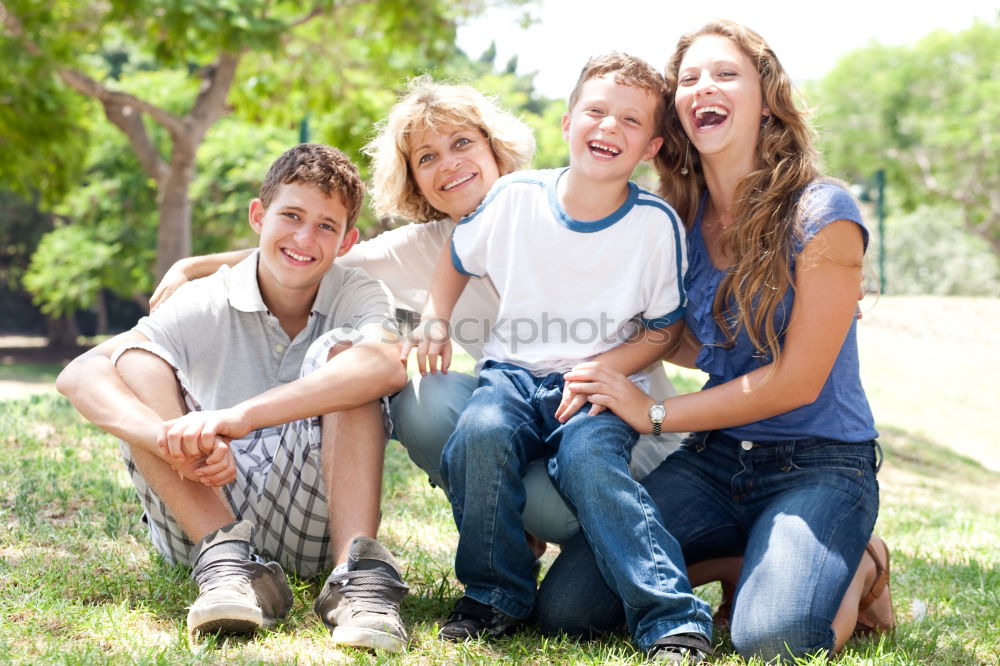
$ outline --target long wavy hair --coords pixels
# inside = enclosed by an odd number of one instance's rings
[[[680,64],[691,45],[700,37],[714,35],[728,39],[754,63],[761,82],[763,99],[772,114],[760,126],[754,169],[738,181],[732,211],[733,222],[719,236],[723,247],[734,260],[719,287],[713,306],[714,319],[727,338],[726,345],[732,347],[740,330],[745,330],[758,355],[780,358],[779,332],[774,329],[775,313],[788,289],[794,288],[791,263],[796,241],[801,237],[801,219],[807,203],[801,195],[805,186],[819,177],[817,158],[805,112],[796,107],[791,81],[778,59],[761,36],[749,28],[730,21],[715,21],[681,37],[664,73],[667,84],[667,112],[664,144],[653,162],[660,177],[660,192],[691,226],[695,219],[701,196],[706,187],[700,157],[681,126],[675,102]]]

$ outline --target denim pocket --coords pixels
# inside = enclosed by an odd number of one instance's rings
[[[795,441],[789,452],[790,460],[786,462],[794,469],[822,469],[839,470],[862,476],[870,471],[874,472],[876,468],[875,446],[872,441],[860,443],[850,443],[833,440],[812,439]]]

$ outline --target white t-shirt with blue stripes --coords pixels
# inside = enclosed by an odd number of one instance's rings
[[[663,328],[683,317],[686,302],[682,280],[686,269],[686,245],[684,228],[675,212],[663,200],[631,183],[626,201],[606,219],[583,223],[568,216],[559,203],[556,184],[567,169],[517,172],[499,179],[478,209],[458,223],[452,235],[452,260],[457,270],[470,275],[490,277],[501,297],[497,320],[490,322],[452,320],[452,339],[460,344],[466,336],[485,336],[484,359],[514,363],[538,375],[563,371],[614,347],[632,335],[640,324],[650,328]]]

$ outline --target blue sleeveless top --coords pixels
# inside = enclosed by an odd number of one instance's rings
[[[816,402],[774,417],[723,431],[740,440],[767,441],[819,437],[848,442],[865,441],[877,437],[872,414],[860,380],[855,319]],[[703,388],[710,388],[741,376],[771,362],[771,356],[758,356],[745,330],[741,330],[732,349],[723,347],[726,337],[717,325],[712,313],[715,296],[725,272],[715,267],[710,258],[702,233],[702,220],[708,193],[702,197],[694,223],[687,236],[689,268],[684,282],[689,301],[684,321],[703,345],[696,361],[696,366],[710,376]],[[795,245],[791,268],[794,276],[796,258],[806,244],[826,225],[839,220],[851,220],[861,227],[865,248],[868,243],[868,234],[855,201],[847,191],[836,185],[817,181],[806,187],[803,193],[807,207],[803,222],[802,235]],[[789,288],[775,312],[775,328],[782,344],[794,301],[794,290]]]

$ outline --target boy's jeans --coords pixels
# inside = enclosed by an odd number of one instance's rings
[[[520,619],[532,614],[535,596],[534,557],[525,540],[521,514],[525,500],[523,478],[528,461],[552,455],[547,469],[562,494],[577,513],[585,538],[598,555],[598,566],[603,577],[624,601],[629,629],[640,649],[647,650],[657,638],[671,633],[696,632],[711,636],[710,607],[691,593],[679,545],[663,528],[657,509],[643,487],[628,475],[629,452],[638,435],[609,410],[590,417],[588,404],[563,425],[553,417],[562,397],[563,379],[559,373],[539,378],[512,364],[486,362],[480,380],[442,454],[442,466],[460,536],[456,560],[456,574],[472,598]]]

